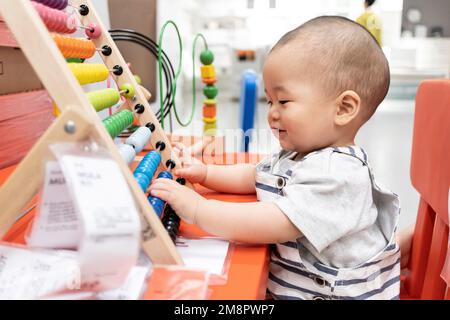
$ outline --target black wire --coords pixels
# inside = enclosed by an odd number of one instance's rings
[[[155,42],[149,38],[139,33],[130,30],[122,29],[117,30],[111,30],[112,35],[114,40],[121,41],[128,41],[136,43],[144,47],[150,51],[156,58],[158,48]],[[172,90],[171,84],[175,76],[173,68],[167,56],[162,50],[163,66],[166,82],[166,97],[164,98],[163,105],[165,106],[164,110],[164,114],[167,115],[173,105],[173,101],[170,100],[171,96]],[[160,111],[155,113],[160,120]]]
[[[164,115],[166,115],[169,110],[166,109],[168,108],[170,109],[173,103],[170,99],[172,90],[171,83],[173,81],[173,77],[171,77],[167,67],[168,66],[163,63],[163,69],[165,77],[165,83],[167,91],[166,95],[164,98],[163,105],[165,106],[164,109],[165,110]],[[114,39],[116,41],[120,41],[124,40],[142,45],[151,51],[146,45],[141,42],[129,37],[115,36]],[[159,108],[155,115],[159,118],[157,119],[160,120],[160,111]]]
[[[114,41],[126,41],[134,43],[139,45],[145,48],[151,52],[153,56],[157,59],[158,55],[158,46],[153,40],[146,36],[140,33],[133,30],[125,29],[114,29],[109,31],[111,36]],[[165,80],[166,92],[166,96],[164,97],[163,104],[164,116],[170,115],[174,102],[172,99],[172,84],[174,80],[175,74],[172,64],[166,53],[162,49],[162,67],[164,75]],[[159,108],[156,113],[155,111],[155,115],[159,122],[161,122],[161,112]]]
[[[173,78],[168,70],[167,64],[163,63],[163,67],[166,83],[165,81],[166,89],[166,96],[164,97],[163,104],[164,108],[163,108],[165,117],[168,113],[169,113],[173,103],[170,99],[171,99],[171,95],[172,89],[171,84],[173,80]],[[127,36],[123,37],[119,36],[115,36],[115,41],[119,41],[124,40],[136,43],[147,48],[148,49],[152,52],[154,51],[144,43],[134,38],[132,38]],[[155,114],[157,117],[159,121],[161,117],[160,115],[160,111],[158,108],[158,110]]]

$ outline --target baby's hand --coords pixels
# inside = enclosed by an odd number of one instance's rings
[[[207,166],[199,160],[192,157],[190,155],[187,151],[184,145],[180,143],[174,143],[174,150],[180,158],[181,164],[181,168],[173,170],[176,176],[180,176],[192,183],[202,183],[205,181],[207,173]]]
[[[157,179],[152,182],[149,188],[151,195],[159,198],[167,202],[183,220],[189,223],[195,223],[195,216],[201,201],[206,201],[206,199],[193,190],[170,179]]]

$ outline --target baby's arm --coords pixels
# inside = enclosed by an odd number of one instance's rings
[[[256,171],[254,165],[250,164],[224,165],[207,165],[185,153],[183,144],[176,144],[175,147],[179,151],[182,168],[175,170],[175,175],[183,177],[192,183],[199,183],[208,188],[219,192],[241,194],[248,194],[255,193],[255,177]]]
[[[151,194],[167,201],[182,219],[189,223],[195,223],[208,233],[231,240],[250,243],[280,243],[299,238],[303,235],[282,212],[274,203],[266,202],[242,203],[232,203],[206,199],[194,191],[172,180],[166,179],[158,179],[151,183],[150,189]]]
[[[201,183],[204,187],[215,190],[219,192],[241,194],[248,194],[255,193],[255,175],[256,173],[255,166],[251,164],[238,164],[234,165],[207,165],[205,180]]]

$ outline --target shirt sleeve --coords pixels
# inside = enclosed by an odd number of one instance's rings
[[[344,236],[363,229],[374,223],[377,218],[370,209],[373,204],[372,197],[372,188],[368,168],[359,160],[348,155],[336,153],[332,153],[328,155],[323,155],[309,158],[300,163],[295,169],[290,180],[283,189],[285,195],[274,202],[280,209],[303,234],[312,245],[319,253],[332,243]]]

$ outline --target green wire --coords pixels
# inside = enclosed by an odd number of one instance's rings
[[[188,126],[192,121],[195,114],[196,104],[196,94],[195,71],[195,53],[196,43],[198,38],[202,38],[206,51],[208,48],[207,43],[205,38],[202,34],[198,33],[194,39],[192,52],[193,68],[193,103],[191,113],[186,123],[184,123],[181,121],[177,111],[175,100],[176,90],[176,83],[180,74],[181,70],[182,62],[182,43],[180,34],[178,28],[174,22],[169,19],[163,26],[160,32],[158,44],[158,62],[159,80],[160,102],[161,124],[164,130],[164,111],[163,104],[162,67],[162,42],[163,36],[165,29],[169,24],[173,25],[177,34],[178,39],[180,56],[177,70],[175,74],[174,80],[171,85],[172,89],[171,100],[173,101],[173,105],[176,119],[179,124],[184,127]]]
[[[177,26],[173,21],[169,20],[163,26],[160,32],[158,44],[158,58],[159,80],[160,102],[161,125],[164,130],[164,119],[163,96],[162,73],[162,41],[164,32],[167,25],[172,24],[176,31],[178,39],[180,56],[177,70],[174,79],[173,83],[171,85],[172,89],[172,93],[171,98],[173,102],[175,108],[175,102],[174,98],[176,93],[176,83],[181,71],[182,59],[182,43],[180,34]],[[178,116],[176,112],[177,120],[178,122]]]

